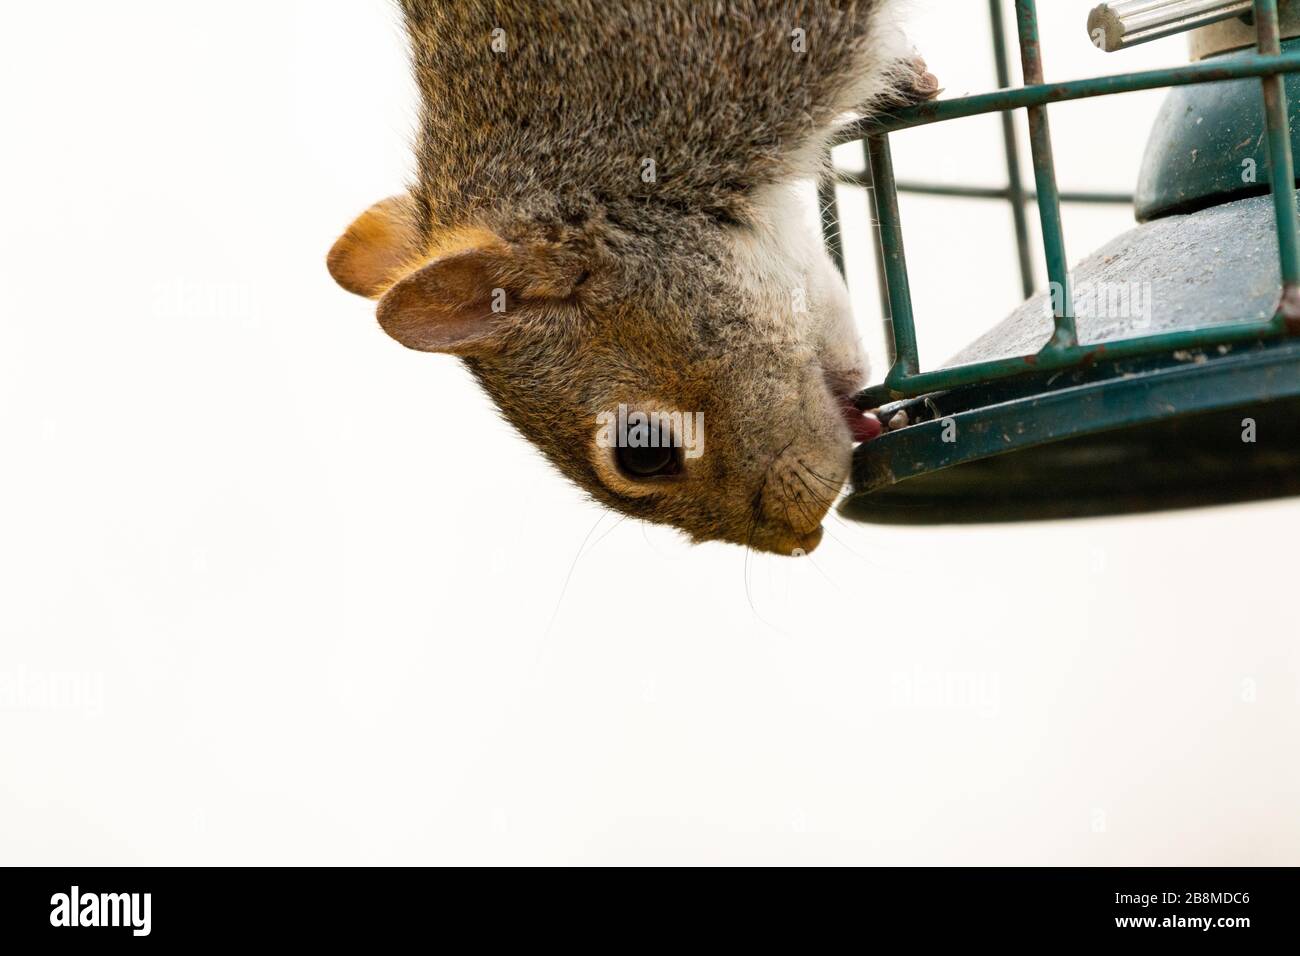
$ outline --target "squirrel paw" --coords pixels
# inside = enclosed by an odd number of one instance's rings
[[[924,59],[919,56],[912,56],[901,63],[899,83],[896,88],[897,94],[903,105],[913,105],[936,99],[943,91],[936,76],[930,72]]]

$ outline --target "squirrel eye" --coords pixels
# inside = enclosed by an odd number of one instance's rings
[[[635,479],[644,479],[666,477],[678,474],[682,470],[678,449],[670,446],[654,447],[620,447],[614,452],[618,466],[626,476]]]

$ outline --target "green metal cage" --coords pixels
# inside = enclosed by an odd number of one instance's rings
[[[841,510],[861,520],[915,522],[997,520],[1122,512],[1300,493],[1300,456],[1247,458],[1227,442],[1228,428],[1246,406],[1277,422],[1300,449],[1300,438],[1289,425],[1300,409],[1272,406],[1300,399],[1300,311],[1300,232],[1288,97],[1283,75],[1300,71],[1300,48],[1283,53],[1278,0],[1253,0],[1256,52],[1166,69],[1045,84],[1035,1],[1015,0],[1024,87],[1010,88],[1008,50],[1000,0],[990,0],[989,7],[999,88],[996,92],[924,103],[861,121],[837,141],[863,143],[866,174],[837,173],[839,184],[867,187],[877,226],[875,248],[890,366],[883,382],[860,395],[858,406],[911,409],[916,424],[859,447],[855,460],[852,491]],[[1268,174],[1281,279],[1271,313],[1255,321],[1230,321],[1080,343],[1061,217],[1062,202],[1131,203],[1133,196],[1104,193],[1062,193],[1057,186],[1048,116],[1049,104],[1135,91],[1257,79],[1262,92]],[[901,191],[1008,202],[1012,209],[1022,289],[1027,300],[1035,290],[1027,208],[1037,205],[1052,305],[1052,332],[1035,351],[921,369],[898,197]],[[992,113],[1001,114],[1007,173],[1007,187],[991,189],[909,182],[895,179],[890,134],[928,124]],[[826,245],[842,271],[846,264],[837,231],[836,180],[819,185]],[[1026,111],[1035,188],[1022,182],[1013,111]],[[1200,437],[1221,432],[1225,440],[1215,450]],[[1218,413],[1220,425],[1181,419]],[[961,442],[947,439],[954,426],[961,427]]]

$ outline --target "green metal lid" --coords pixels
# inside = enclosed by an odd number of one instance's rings
[[[1135,210],[1140,222],[1269,192],[1268,147],[1264,114],[1258,80],[1237,80],[1171,88],[1150,135],[1136,191]],[[1284,77],[1289,101],[1293,151],[1300,147],[1295,120],[1300,108],[1300,74],[1288,74]],[[1249,50],[1213,57],[1212,62],[1222,62],[1255,55]],[[1284,52],[1300,50],[1300,37],[1283,42]]]

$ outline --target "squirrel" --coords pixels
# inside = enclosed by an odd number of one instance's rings
[[[380,201],[356,219],[328,253],[328,271],[344,289],[376,300],[381,328],[407,348],[459,356],[502,412],[559,470],[598,501],[624,514],[677,527],[696,541],[720,540],[785,555],[811,553],[822,537],[821,522],[849,474],[852,444],[881,430],[850,406],[869,369],[852,322],[846,288],[808,219],[799,185],[823,173],[836,123],[935,94],[933,78],[907,49],[893,19],[894,0],[400,0],[422,107],[416,146],[416,176],[406,193]]]

